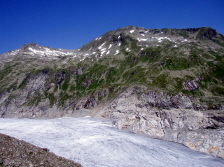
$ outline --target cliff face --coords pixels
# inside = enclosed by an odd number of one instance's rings
[[[111,31],[95,39],[78,49],[72,50],[59,49],[42,46],[33,43],[27,44],[18,49],[0,55],[0,117],[53,118],[65,116],[79,117],[88,115],[113,119],[117,127],[153,137],[182,143],[191,148],[212,154],[223,158],[223,144],[221,139],[223,133],[224,79],[224,36],[213,29],[208,27],[184,29],[147,29],[140,27],[130,26]]]
[[[157,92],[140,87],[133,87],[128,89],[118,97],[109,105],[99,112],[97,116],[106,117],[112,119],[117,128],[126,130],[151,137],[175,142],[183,144],[188,147],[195,150],[211,154],[218,157],[224,158],[224,139],[224,111],[207,111],[195,110],[193,107],[194,101],[190,97],[179,94],[175,96]]]

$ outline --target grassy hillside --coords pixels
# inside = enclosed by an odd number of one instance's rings
[[[24,55],[19,55],[12,61],[0,64],[0,96],[10,91],[10,99],[23,91],[26,87],[27,83],[39,75],[46,75],[46,82],[43,89],[37,89],[33,92],[27,95],[27,102],[23,105],[38,105],[39,102],[49,100],[50,106],[56,105],[61,106],[69,105],[72,100],[76,100],[86,96],[97,97],[101,100],[106,100],[115,98],[118,94],[128,87],[134,85],[143,85],[154,90],[166,92],[172,94],[177,94],[182,93],[200,99],[201,103],[208,106],[209,109],[216,109],[224,104],[224,38],[221,34],[217,38],[217,32],[213,31],[208,28],[202,28],[200,29],[184,29],[180,30],[174,29],[168,29],[156,30],[166,35],[173,36],[181,36],[188,39],[197,39],[197,42],[180,42],[177,47],[176,43],[166,39],[158,45],[144,46],[139,45],[139,41],[121,30],[120,37],[114,32],[109,32],[102,38],[103,42],[112,43],[120,42],[120,51],[117,55],[109,54],[99,58],[93,55],[86,57],[82,62],[75,58],[68,58],[64,57],[59,60],[46,61],[36,58],[28,58]],[[81,48],[84,51],[90,49],[90,46],[97,48],[102,43],[95,43],[93,41]],[[186,85],[195,83],[197,86],[189,90]],[[153,33],[157,33],[155,29]]]

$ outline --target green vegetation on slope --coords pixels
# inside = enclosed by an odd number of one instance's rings
[[[68,64],[58,65],[61,62],[54,62],[47,64],[37,60],[31,62],[28,58],[25,63],[11,62],[1,67],[0,78],[1,92],[17,90],[22,92],[26,87],[27,83],[31,81],[32,77],[39,75],[41,73],[45,73],[48,77],[45,84],[44,93],[38,90],[34,91],[27,95],[27,105],[36,105],[44,99],[48,99],[51,107],[55,104],[61,106],[68,105],[69,100],[79,99],[88,95],[95,96],[100,90],[108,90],[108,95],[101,96],[100,99],[107,98],[114,99],[123,89],[132,85],[143,85],[149,88],[160,90],[174,94],[183,93],[198,98],[202,101],[210,104],[212,100],[205,100],[214,97],[217,99],[214,103],[223,103],[224,89],[224,54],[222,49],[218,50],[205,49],[201,49],[197,43],[184,43],[175,48],[173,42],[167,41],[158,46],[153,46],[142,49],[138,45],[138,41],[125,34],[121,34],[121,47],[120,45],[121,52],[119,57],[112,55],[108,55],[97,60],[93,61],[86,59],[82,62],[78,63],[71,59]],[[187,81],[192,81],[196,78],[200,78],[197,82],[200,86],[194,90],[186,90],[183,84]],[[162,29],[164,33],[174,33],[187,37],[190,31],[197,31],[195,30],[187,30],[189,31]],[[211,33],[208,28],[204,28],[199,32],[198,37],[210,38]],[[113,42],[119,40],[113,35],[109,40]],[[126,48],[130,48],[130,52],[126,52]],[[29,62],[29,66],[25,65]],[[85,47],[90,48],[87,45]]]

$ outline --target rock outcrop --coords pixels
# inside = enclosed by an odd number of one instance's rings
[[[188,80],[183,83],[184,89],[188,90],[189,91],[195,90],[195,89],[199,88],[199,83],[198,82],[200,81],[200,77],[199,77],[195,78],[195,79],[190,81]]]
[[[76,95],[69,99],[66,99],[67,95],[68,94],[64,95],[62,91],[61,93],[54,92],[55,85],[59,85],[65,82],[66,77],[67,73],[65,71],[61,71],[61,73],[56,73],[55,76],[54,82],[49,82],[50,78],[49,70],[42,70],[31,77],[29,73],[19,85],[20,91],[8,92],[1,94],[0,99],[0,117],[7,118],[5,117],[30,118],[56,118],[69,115],[71,116],[78,117],[89,115],[91,115],[89,109],[95,107],[99,103],[99,99],[107,96],[109,93],[107,89],[99,90],[95,92],[95,93],[91,95],[87,95],[80,98],[76,98]],[[54,93],[56,93],[52,96],[50,96]],[[46,95],[48,97],[46,100]]]
[[[133,87],[128,89],[113,101],[110,105],[106,107],[96,115],[109,118],[113,120],[116,127],[120,129],[125,129],[129,131],[151,137],[175,142],[183,144],[188,147],[195,150],[211,154],[218,157],[224,158],[224,112],[220,110],[219,112],[196,110],[194,110],[193,106],[195,102],[190,97],[179,94],[180,95],[175,96],[157,92],[140,87]]]

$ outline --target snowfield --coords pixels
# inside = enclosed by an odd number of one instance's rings
[[[83,118],[65,118],[45,120],[35,119],[27,119],[5,118],[0,118],[0,133],[6,134],[23,140],[40,147],[47,148],[52,152],[53,152],[57,155],[73,160],[81,164],[85,167],[113,167],[117,166],[128,167],[136,167],[140,166],[145,167],[188,167],[192,166],[197,167],[220,167],[224,166],[224,161],[211,156],[212,155],[205,154],[191,150],[181,145],[174,143],[150,138],[119,130],[114,127],[110,121],[103,120],[99,120],[89,117]]]

